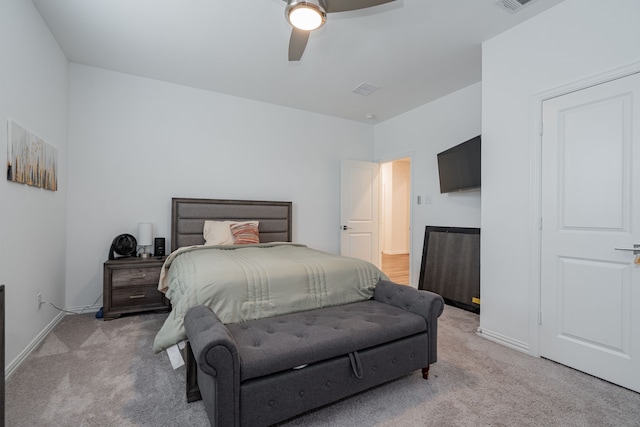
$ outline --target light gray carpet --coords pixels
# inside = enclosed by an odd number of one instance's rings
[[[283,423],[283,426],[485,426],[640,426],[640,395],[549,361],[533,358],[475,336],[479,316],[448,306],[440,320],[439,361],[431,367],[430,379],[426,381],[417,373]],[[95,319],[92,315],[68,316],[57,326],[44,342],[13,374],[6,384],[6,421],[8,426],[207,426],[208,422],[201,402],[187,404],[184,395],[184,368],[173,371],[165,353],[154,355],[151,349],[152,341],[166,314],[150,314],[128,317],[106,322]]]

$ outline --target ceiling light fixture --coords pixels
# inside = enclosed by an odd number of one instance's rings
[[[285,11],[285,15],[289,23],[293,26],[301,30],[308,31],[314,30],[322,26],[326,21],[326,11],[322,0],[289,0]]]

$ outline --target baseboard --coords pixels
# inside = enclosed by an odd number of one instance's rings
[[[530,355],[530,348],[528,344],[505,336],[501,334],[484,329],[478,327],[477,335],[489,340],[513,349]]]
[[[10,364],[6,366],[5,371],[5,380],[7,380],[20,365],[32,352],[46,337],[51,331],[65,316],[64,312],[60,312],[29,344]]]
[[[69,312],[76,314],[94,313],[98,311],[102,307],[101,303],[96,305],[86,306],[82,306],[70,307],[66,308],[66,311]]]

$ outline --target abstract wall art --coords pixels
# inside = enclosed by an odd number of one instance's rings
[[[46,143],[39,137],[9,119],[8,124],[7,165],[7,180],[53,191],[57,191],[57,149]]]

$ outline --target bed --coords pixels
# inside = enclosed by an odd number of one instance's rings
[[[234,323],[370,299],[376,284],[387,277],[377,268],[365,261],[324,252],[299,244],[291,243],[291,202],[279,202],[173,198],[172,203],[172,252],[162,269],[159,288],[172,303],[172,311],[154,340],[154,350],[158,352],[186,339],[183,319],[190,307],[207,304],[225,324]],[[203,235],[206,221],[230,221],[231,225],[248,221],[258,221],[259,243],[248,244],[206,245]]]

